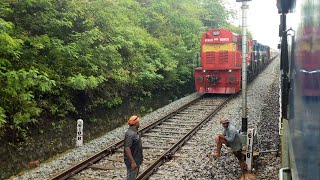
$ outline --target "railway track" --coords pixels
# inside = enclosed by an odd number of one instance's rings
[[[146,179],[164,163],[172,158],[177,150],[181,147],[207,122],[226,104],[235,96],[224,95],[211,97],[203,96],[198,98],[166,116],[142,128],[138,131],[142,134],[142,142],[144,157],[144,161],[140,168],[140,172],[137,179]],[[52,180],[61,179],[112,179],[124,179],[126,176],[126,168],[123,162],[123,140],[113,144],[102,151],[77,164],[53,177]]]

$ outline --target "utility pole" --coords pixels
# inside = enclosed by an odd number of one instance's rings
[[[242,2],[242,7],[241,5],[242,13],[242,91],[241,89],[242,95],[242,123],[241,130],[242,138],[243,136],[245,141],[245,138],[247,143],[246,150],[246,161],[247,167],[249,172],[251,172],[253,168],[252,164],[253,156],[253,149],[254,139],[255,133],[253,127],[248,130],[247,111],[247,47],[247,11],[248,7],[247,2],[252,0],[236,0],[236,2]]]
[[[236,2],[242,2],[242,7],[241,5],[242,13],[242,91],[241,89],[242,95],[242,121],[241,132],[245,134],[246,133],[248,128],[247,125],[248,124],[247,119],[247,60],[246,62],[247,56],[247,11],[248,8],[247,1],[252,1],[250,0],[236,0]]]

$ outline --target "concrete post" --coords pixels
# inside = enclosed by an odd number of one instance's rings
[[[83,145],[83,121],[82,119],[78,119],[77,122],[77,135],[76,146],[79,147]]]

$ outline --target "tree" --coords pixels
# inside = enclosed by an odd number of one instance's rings
[[[17,136],[28,133],[28,128],[35,124],[41,125],[47,119],[54,121],[75,115],[79,116],[87,115],[102,107],[111,108],[120,105],[124,98],[150,96],[160,91],[179,92],[187,88],[192,90],[193,74],[192,62],[198,49],[202,32],[209,28],[216,27],[228,26],[228,19],[233,15],[231,11],[226,10],[221,0],[117,0],[99,0],[95,1],[81,0],[26,0],[22,1],[4,0],[0,2],[0,66],[0,80],[2,87],[0,91],[0,138],[7,132],[13,132]]]

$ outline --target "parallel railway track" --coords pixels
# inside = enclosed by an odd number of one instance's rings
[[[181,147],[207,122],[226,104],[235,96],[222,95],[222,96],[207,97],[203,96],[198,98],[166,116],[144,127],[139,131],[142,135],[142,141],[144,150],[144,161],[137,179],[147,179],[160,166],[167,161],[171,159],[175,152]],[[104,150],[90,157],[53,177],[52,180],[61,179],[66,179],[70,178],[75,179],[87,179],[100,177],[102,179],[113,179],[118,178],[123,180],[126,176],[126,169],[123,160],[123,140],[120,141],[109,146]]]

